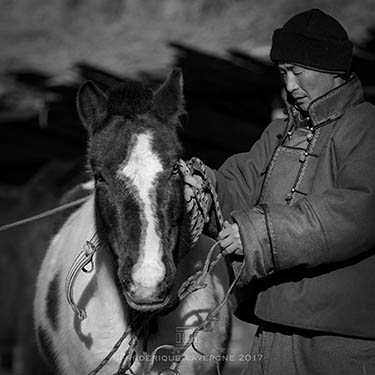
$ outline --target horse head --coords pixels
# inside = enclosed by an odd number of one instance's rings
[[[161,87],[155,92],[138,83],[122,83],[105,93],[90,81],[83,83],[78,93],[77,103],[79,116],[89,135],[88,152],[89,167],[95,180],[96,223],[100,242],[106,244],[111,250],[117,263],[117,278],[122,292],[128,304],[134,309],[144,311],[153,311],[161,309],[168,304],[176,273],[176,263],[181,256],[182,249],[181,245],[185,207],[183,199],[183,184],[176,164],[182,155],[182,147],[178,137],[179,117],[183,112],[182,75],[179,69],[175,69]]]

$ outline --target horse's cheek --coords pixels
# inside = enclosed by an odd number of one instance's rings
[[[176,249],[179,236],[179,227],[175,226],[173,226],[170,228],[170,232],[168,237],[169,245],[168,243],[168,247],[172,252],[175,248]]]
[[[112,231],[113,233],[118,223],[117,214],[115,206],[108,197],[108,194],[102,193],[98,193],[96,197],[96,201],[97,221],[99,225],[103,227],[104,232],[106,232],[108,236],[113,236]]]

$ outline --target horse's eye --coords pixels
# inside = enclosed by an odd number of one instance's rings
[[[94,175],[95,182],[96,184],[99,183],[104,183],[106,182],[103,176],[99,172],[95,172]]]
[[[175,164],[172,169],[171,174],[173,176],[175,176],[179,174],[180,168],[179,170],[179,165]]]

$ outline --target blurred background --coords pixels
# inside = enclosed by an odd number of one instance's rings
[[[154,87],[160,84],[173,66],[181,66],[184,76],[184,88],[188,115],[183,119],[186,158],[196,155],[212,167],[217,167],[231,154],[248,150],[272,118],[280,114],[280,83],[278,75],[268,56],[273,30],[281,26],[294,14],[316,6],[337,18],[347,30],[355,45],[355,57],[353,68],[363,82],[367,99],[375,103],[375,2],[371,0],[266,0],[58,0],[2,0],[0,16],[0,193],[0,225],[35,214],[58,205],[63,194],[84,178],[85,133],[78,120],[75,107],[75,97],[78,86],[86,79],[91,79],[104,88],[123,80],[137,80]],[[51,235],[62,220],[61,216],[56,216],[0,232],[0,374],[48,374],[38,355],[34,340],[32,322],[32,302],[36,275]],[[230,353],[249,353],[250,337],[255,327],[236,321]],[[244,363],[229,363],[228,374],[239,374]]]

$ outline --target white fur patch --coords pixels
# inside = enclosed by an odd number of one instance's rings
[[[145,237],[141,244],[140,254],[137,262],[133,268],[132,276],[134,284],[134,292],[144,299],[152,295],[160,281],[164,280],[165,271],[165,267],[162,261],[162,255],[161,240],[156,231],[156,216],[153,212],[153,206],[151,198],[154,191],[154,186],[157,175],[163,170],[161,162],[157,155],[152,151],[152,136],[150,132],[136,135],[135,144],[129,158],[120,168],[118,174],[120,178],[126,177],[130,180],[137,190],[141,203],[144,208],[145,221],[142,225],[142,233]]]

